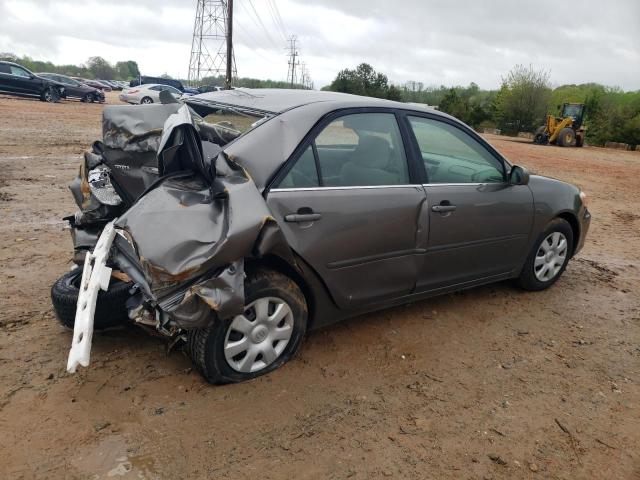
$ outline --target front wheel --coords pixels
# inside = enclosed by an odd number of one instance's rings
[[[531,291],[539,291],[548,288],[556,282],[564,271],[570,258],[574,241],[572,228],[566,220],[557,217],[548,226],[536,241],[526,261],[522,271],[518,279],[518,283],[523,289]]]
[[[300,345],[306,331],[308,313],[305,298],[297,284],[289,278],[273,270],[260,270],[248,274],[245,284],[245,309],[243,313],[225,321],[215,320],[208,328],[188,331],[187,352],[197,368],[208,381],[215,384],[234,383],[248,380],[272,371],[281,366],[293,357]]]
[[[572,128],[566,127],[559,132],[557,139],[557,145],[564,147],[572,147],[576,145],[576,133]]]

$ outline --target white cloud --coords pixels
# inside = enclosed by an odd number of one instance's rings
[[[579,5],[541,0],[534,2],[495,0],[491,2],[430,0],[236,0],[235,25],[236,62],[240,76],[284,79],[287,71],[286,35],[296,34],[299,39],[301,58],[309,67],[317,87],[329,83],[339,70],[366,61],[398,84],[411,79],[437,85],[467,84],[473,81],[486,88],[498,86],[501,78],[516,62],[550,70],[555,84],[594,82],[620,86],[626,89],[640,89],[640,1],[621,0],[604,4],[599,0],[585,0]],[[166,0],[109,1],[33,0],[0,0],[0,17],[3,25],[0,34],[0,49],[60,63],[83,63],[89,56],[100,55],[112,62],[130,59],[137,60],[144,73],[186,77],[196,1]],[[286,30],[279,30],[277,16],[270,5],[277,4]]]

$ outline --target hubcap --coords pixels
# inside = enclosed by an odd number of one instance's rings
[[[564,264],[567,255],[568,243],[564,234],[560,232],[553,232],[546,237],[539,246],[534,263],[534,272],[536,277],[539,281],[546,282],[551,280],[557,275]]]
[[[260,371],[274,362],[284,351],[291,338],[294,323],[292,310],[284,300],[274,297],[265,297],[250,303],[246,308],[243,314],[236,316],[231,323],[226,335],[224,343],[224,355],[229,366],[236,371],[244,373],[250,373]]]

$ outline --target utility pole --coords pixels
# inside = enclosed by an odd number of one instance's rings
[[[289,37],[289,53],[287,81],[290,83],[291,88],[295,87],[297,76],[297,69],[300,64],[299,60],[296,59],[299,55],[297,48],[297,38],[294,34]]]
[[[227,49],[227,56],[225,88],[229,91],[232,87],[233,69],[233,22],[233,0],[228,0],[227,21],[227,39],[226,43]]]
[[[223,77],[227,88],[237,74],[232,42],[232,30],[233,0],[197,0],[188,76],[189,84],[200,85],[203,78],[208,77]]]

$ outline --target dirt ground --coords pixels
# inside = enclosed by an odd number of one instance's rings
[[[164,343],[133,327],[94,335],[91,366],[72,376],[64,372],[72,333],[58,325],[50,307],[49,287],[71,264],[71,239],[61,218],[76,210],[66,185],[74,177],[81,152],[100,136],[101,106],[70,101],[48,105],[35,100],[0,97],[0,479],[104,479],[320,478],[513,479],[640,479],[640,154],[595,148],[571,149],[535,146],[520,140],[490,136],[489,140],[512,161],[537,172],[573,182],[588,193],[593,219],[586,247],[570,264],[563,278],[549,291],[526,294],[505,282],[360,317],[310,334],[296,359],[275,373],[244,384],[216,387],[206,384],[179,351],[167,356]]]

